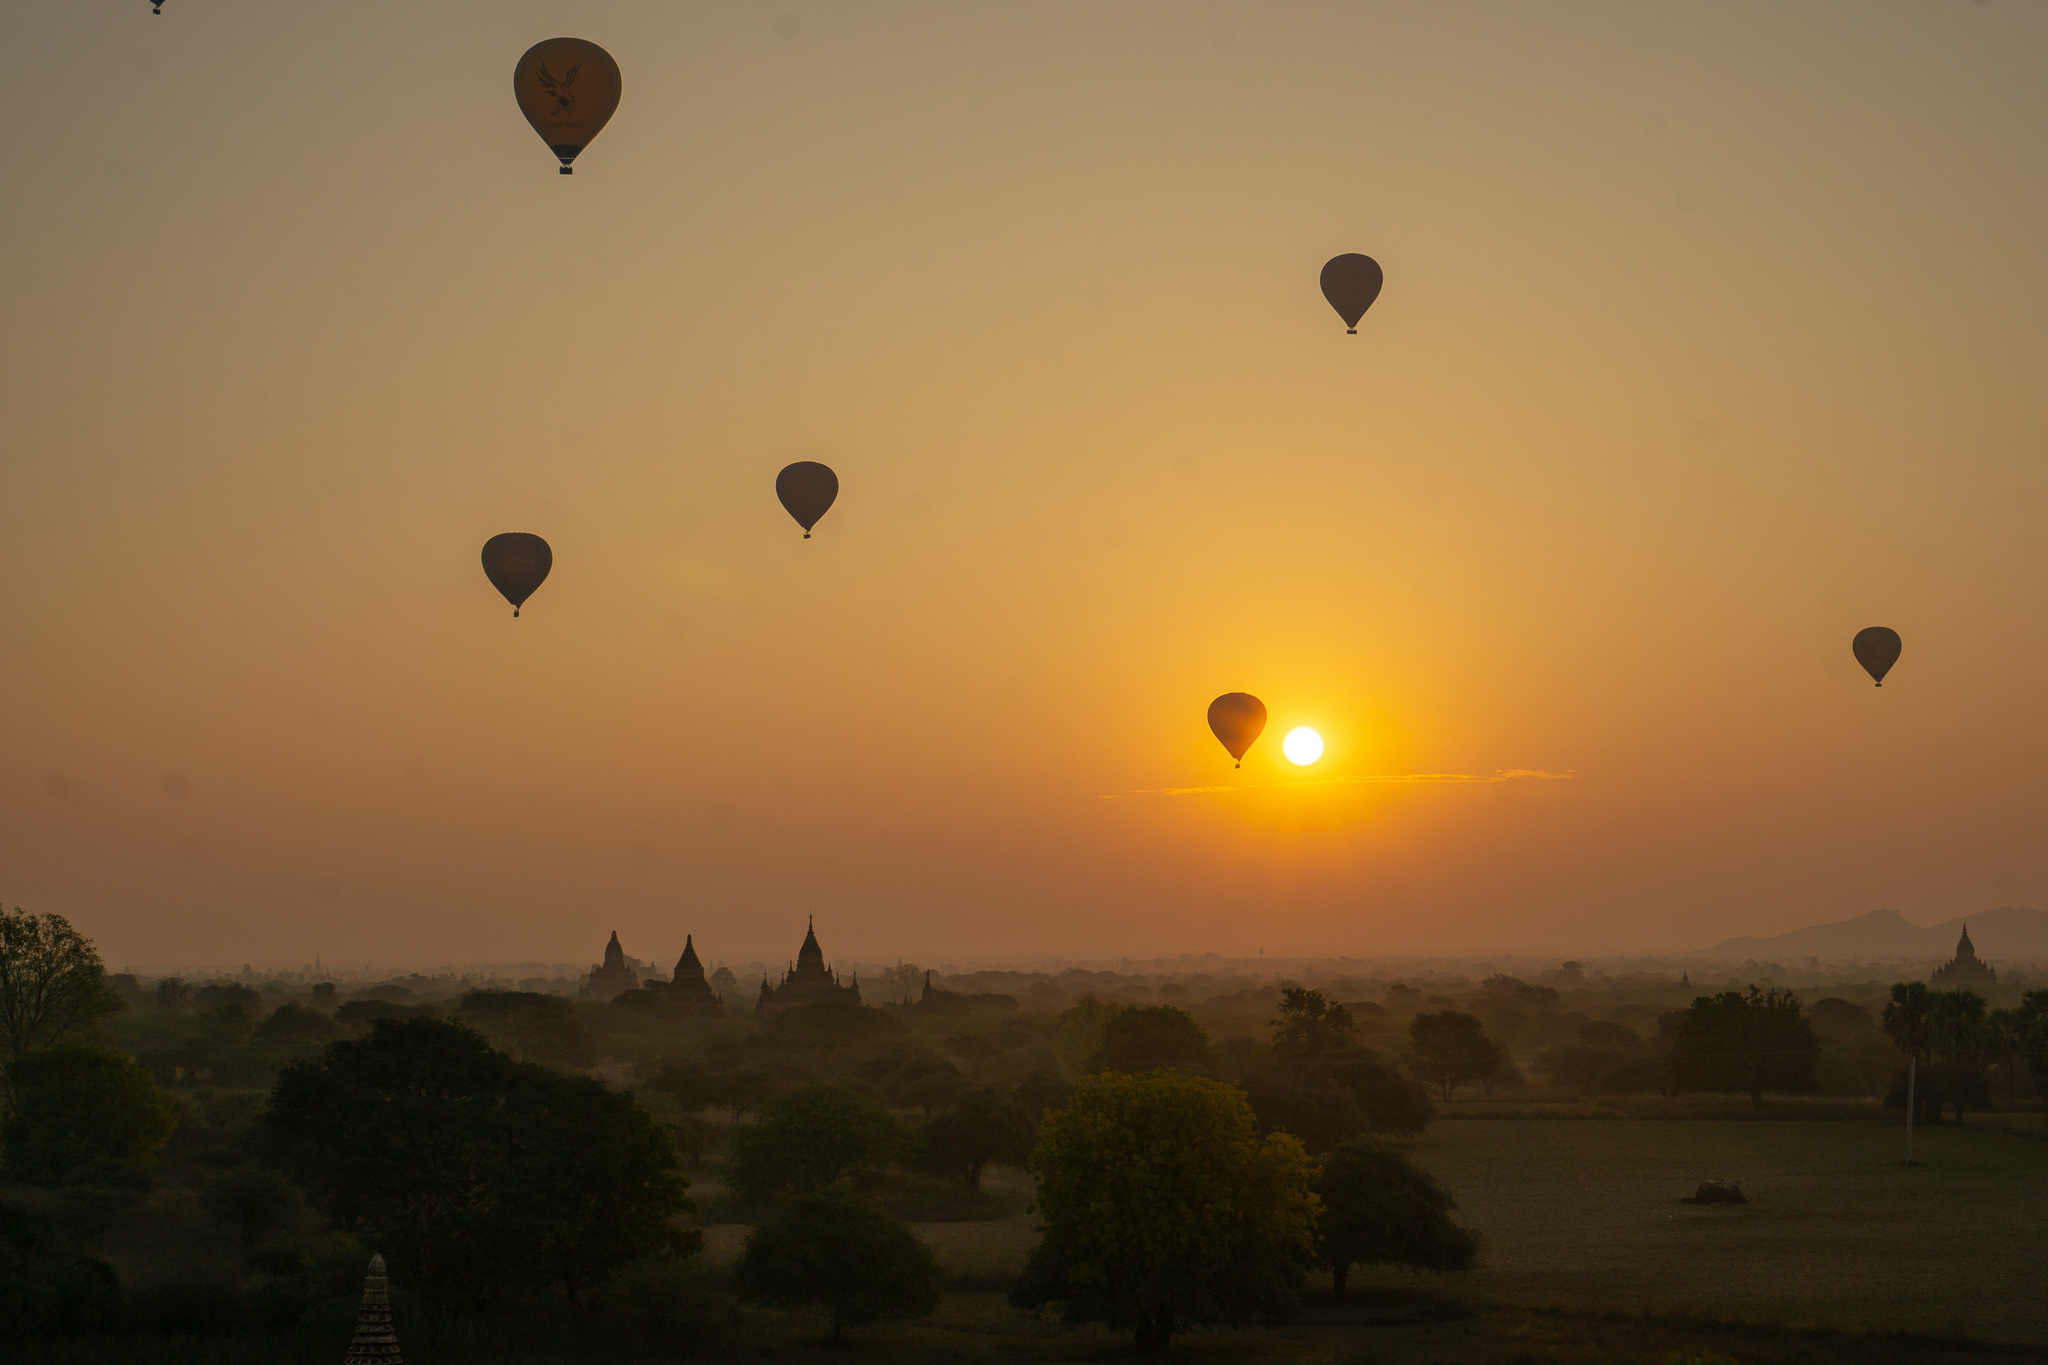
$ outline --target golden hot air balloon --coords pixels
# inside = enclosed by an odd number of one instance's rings
[[[514,607],[514,618],[518,617],[520,607],[541,585],[549,575],[552,565],[551,547],[542,537],[529,533],[501,533],[490,538],[482,550],[482,564],[488,579]]]
[[[806,539],[810,538],[811,530],[833,504],[839,490],[839,482],[835,472],[824,464],[812,461],[799,461],[784,467],[778,474],[776,481],[777,495],[785,509],[804,530]]]
[[[1877,686],[1881,687],[1883,679],[1898,659],[1902,651],[1902,641],[1897,632],[1887,627],[1873,626],[1859,631],[1852,641],[1852,650],[1857,660],[1873,678]]]
[[[514,94],[520,109],[536,132],[561,161],[560,174],[572,174],[571,163],[607,123],[619,104],[622,77],[615,61],[602,47],[578,38],[555,38],[535,44],[520,57],[514,71]]]
[[[1241,759],[1264,730],[1267,721],[1267,709],[1262,701],[1249,693],[1234,692],[1217,697],[1208,707],[1207,718],[1211,730],[1241,768]]]

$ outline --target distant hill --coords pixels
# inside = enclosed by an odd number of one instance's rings
[[[1913,925],[1893,910],[1877,910],[1849,920],[1805,928],[1768,938],[1735,937],[1702,952],[1701,957],[1786,962],[1812,957],[1828,960],[1877,960],[1910,957],[1942,962],[1951,957],[1965,924],[1979,956],[1987,960],[2048,960],[2048,910],[2004,907],[1926,927]]]

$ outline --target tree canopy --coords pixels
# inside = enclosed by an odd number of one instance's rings
[[[1507,1062],[1506,1050],[1486,1034],[1481,1020],[1469,1013],[1447,1010],[1437,1013],[1417,1014],[1410,1023],[1410,1035],[1413,1058],[1409,1068],[1424,1082],[1439,1087],[1442,1099],[1450,1101],[1457,1087],[1492,1078]]]
[[[918,1132],[919,1153],[927,1166],[960,1177],[969,1189],[978,1189],[983,1168],[992,1161],[1020,1164],[1029,1157],[1035,1136],[1032,1120],[1019,1104],[986,1087],[976,1087],[962,1092],[951,1108],[931,1117]]]
[[[75,1167],[100,1159],[141,1162],[178,1127],[174,1103],[143,1068],[119,1053],[76,1042],[28,1051],[14,1058],[4,1070],[12,1101],[4,1128],[5,1168],[11,1177],[28,1183],[54,1185]]]
[[[753,1122],[735,1131],[726,1168],[726,1183],[745,1198],[758,1201],[781,1195],[808,1195],[846,1177],[866,1175],[884,1165],[900,1153],[905,1136],[895,1118],[872,1096],[845,1084],[813,1081],[764,1103]]]
[[[861,1327],[884,1317],[929,1316],[939,1301],[937,1270],[931,1250],[907,1227],[844,1187],[834,1186],[811,1193],[760,1224],[748,1239],[732,1280],[742,1298],[776,1308],[822,1307],[830,1314],[833,1339],[838,1340],[844,1327]]]
[[[482,1037],[458,1024],[420,1018],[377,1021],[368,1038],[332,1042],[317,1056],[286,1066],[272,1091],[266,1118],[302,1187],[336,1225],[362,1233],[390,1258],[394,1275],[445,1301],[477,1303],[506,1291],[560,1284],[573,1296],[629,1262],[690,1254],[702,1239],[671,1228],[671,1218],[694,1210],[671,1136],[637,1102],[593,1078],[565,1076],[492,1050]]]
[[[1675,1083],[1683,1089],[1712,1092],[1747,1092],[1759,1108],[1765,1091],[1803,1093],[1814,1090],[1821,1047],[1796,994],[1788,990],[1752,988],[1746,994],[1732,991],[1696,998],[1688,1010],[1665,1017],[1666,1062]]]
[[[1413,1165],[1401,1152],[1378,1144],[1353,1142],[1338,1146],[1324,1156],[1315,1188],[1322,1204],[1315,1247],[1318,1260],[1332,1271],[1336,1298],[1344,1298],[1349,1267],[1354,1264],[1388,1264],[1416,1270],[1461,1271],[1470,1268],[1479,1249],[1477,1236],[1449,1219],[1456,1203],[1436,1179]]]
[[[1276,1031],[1271,1045],[1277,1058],[1291,1064],[1312,1064],[1355,1041],[1356,1027],[1349,1010],[1345,1006],[1328,1002],[1320,990],[1283,986],[1279,1016],[1270,1024]]]
[[[1205,1072],[1214,1064],[1208,1038],[1190,1012],[1170,1006],[1120,1008],[1105,1024],[1098,1047],[1088,1063],[1090,1071],[1107,1070],[1137,1072],[1163,1068]]]
[[[1302,1265],[1311,1251],[1317,1203],[1311,1187],[1315,1171],[1299,1141],[1283,1132],[1261,1137],[1242,1091],[1216,1080],[1162,1071],[1138,1074],[1110,1071],[1080,1081],[1063,1109],[1047,1114],[1031,1164],[1040,1181],[1038,1207],[1045,1229],[1011,1301],[1024,1308],[1059,1303],[1069,1322],[1094,1321],[1135,1332],[1141,1351],[1164,1351],[1173,1332],[1198,1323],[1245,1321],[1254,1311],[1283,1316],[1297,1307]]]
[[[107,984],[105,970],[93,945],[58,914],[26,914],[17,907],[12,913],[0,907],[0,1041],[12,1058],[35,1048],[55,1043],[126,1007]]]

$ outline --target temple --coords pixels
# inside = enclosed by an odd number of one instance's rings
[[[1995,970],[1977,957],[1965,925],[1962,932],[1954,958],[1948,963],[1935,969],[1931,979],[1933,985],[1952,988],[1973,985],[1991,986],[1996,980]]]
[[[756,1008],[757,1013],[771,1013],[824,1000],[844,1000],[859,1006],[861,998],[856,975],[850,985],[842,985],[837,975],[826,966],[820,945],[816,939],[813,922],[807,933],[792,969],[787,972],[780,985],[771,987],[765,974]]]
[[[582,991],[585,996],[610,1001],[624,992],[635,990],[641,985],[637,972],[627,962],[616,932],[613,930],[601,965],[593,969]]]
[[[370,1262],[365,1280],[363,1306],[358,1325],[345,1360],[345,1365],[403,1365],[393,1326],[385,1264],[381,1255],[374,1255]]]
[[[694,949],[692,936],[686,935],[686,945],[677,963],[664,1003],[668,1009],[702,1017],[723,1016],[724,1008],[722,998],[712,990],[708,982],[700,959]]]

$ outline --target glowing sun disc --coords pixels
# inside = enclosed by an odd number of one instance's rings
[[[1309,727],[1299,727],[1287,733],[1282,743],[1282,751],[1288,761],[1298,766],[1306,766],[1314,763],[1323,755],[1324,743],[1318,732]]]

